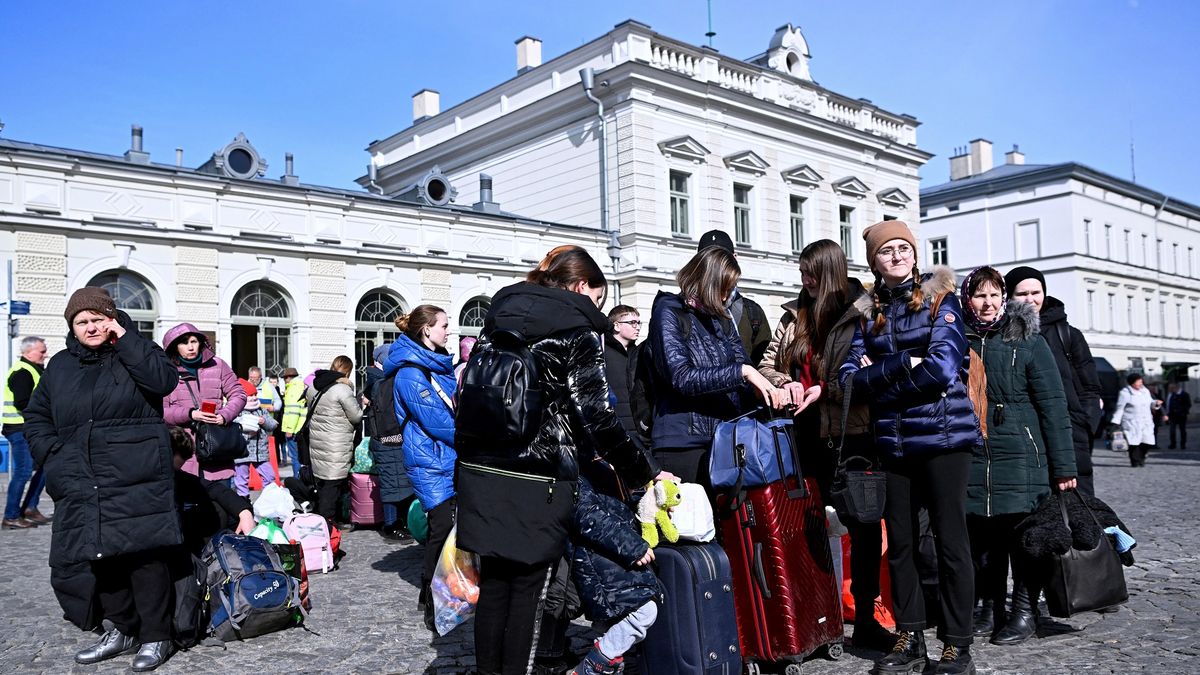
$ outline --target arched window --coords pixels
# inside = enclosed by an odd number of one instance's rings
[[[98,275],[90,280],[87,285],[101,287],[109,292],[118,308],[124,310],[136,324],[138,333],[150,340],[155,340],[155,324],[157,317],[157,309],[155,295],[151,286],[143,278],[124,270],[113,270]]]
[[[376,347],[393,343],[400,335],[394,324],[395,317],[405,311],[401,300],[393,293],[386,289],[378,289],[366,293],[360,300],[356,309],[355,320],[355,360],[358,390],[362,392],[365,382],[365,369],[373,364],[373,353]]]
[[[231,314],[233,350],[232,366],[239,377],[245,377],[249,368],[254,365],[262,368],[265,375],[281,376],[286,367],[298,365],[290,362],[290,341],[292,326],[290,301],[284,292],[275,285],[261,281],[254,281],[239,290],[232,301]]]
[[[467,302],[460,313],[459,320],[459,326],[460,336],[478,336],[483,328],[486,316],[490,307],[490,300],[485,297],[476,297]]]

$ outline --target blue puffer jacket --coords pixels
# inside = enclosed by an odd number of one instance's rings
[[[613,621],[622,618],[650,600],[661,600],[661,589],[657,578],[648,566],[639,568],[633,564],[648,551],[648,544],[641,538],[639,526],[631,509],[618,500],[596,492],[585,479],[581,479],[571,535],[573,554],[572,571],[587,618],[594,621]]]
[[[909,281],[892,289],[880,288],[880,303],[886,319],[883,329],[876,334],[872,296],[868,294],[855,303],[867,321],[856,330],[851,347],[839,373],[843,385],[853,377],[853,397],[868,402],[878,450],[882,456],[897,459],[910,456],[972,450],[981,444],[979,424],[967,392],[965,380],[968,348],[960,302],[953,292],[955,285],[954,272],[948,268],[938,268],[925,276],[921,286],[926,301],[918,311],[907,306],[912,294],[913,282]],[[931,302],[939,295],[943,297],[936,317],[931,317]],[[865,354],[874,362],[868,367],[860,367],[860,359]],[[915,366],[910,365],[912,356],[923,360]]]
[[[709,447],[718,423],[742,414],[744,404],[753,400],[742,374],[742,366],[747,360],[743,345],[731,321],[699,313],[683,303],[680,295],[660,292],[654,302],[648,341],[654,365],[654,421],[651,433],[653,449]]]
[[[409,417],[404,429],[404,460],[408,476],[423,508],[428,511],[454,496],[454,472],[456,457],[454,446],[454,414],[430,384],[429,377],[433,377],[446,395],[453,400],[456,385],[451,356],[429,350],[402,334],[391,347],[382,368],[386,378],[395,375],[396,417],[402,422]],[[400,368],[405,363],[414,364],[420,368]]]

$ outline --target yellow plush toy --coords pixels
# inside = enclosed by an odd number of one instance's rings
[[[653,548],[659,544],[659,529],[667,542],[674,543],[679,539],[677,527],[669,519],[670,510],[681,503],[681,493],[675,482],[664,480],[652,484],[638,503],[637,516],[641,529],[641,537]]]

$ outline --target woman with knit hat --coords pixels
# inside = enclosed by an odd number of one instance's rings
[[[64,315],[70,331],[65,348],[51,360],[24,413],[25,431],[33,455],[46,474],[46,491],[56,504],[49,563],[53,568],[87,562],[96,580],[96,596],[103,614],[114,626],[93,645],[75,654],[76,663],[91,664],[136,651],[132,664],[133,671],[152,671],[171,656],[171,581],[166,562],[168,548],[183,543],[174,499],[172,450],[162,415],[162,398],[176,387],[178,373],[158,346],[140,336],[127,314],[118,311],[107,290],[87,286],[71,295]]]
[[[225,425],[233,423],[246,405],[248,395],[231,368],[226,362],[215,355],[206,335],[191,323],[182,323],[166,331],[163,341],[164,350],[179,372],[179,384],[163,401],[163,415],[168,424],[191,430],[195,424],[203,423]],[[206,479],[228,481],[236,475],[233,461],[200,466],[194,456],[186,462],[182,469]],[[207,402],[212,408],[211,413],[203,410]]]
[[[877,223],[864,231],[868,260],[875,277],[874,288],[856,303],[863,317],[839,374],[843,388],[851,386],[854,398],[868,402],[877,447],[887,473],[886,523],[888,535],[888,554],[898,638],[891,652],[875,663],[878,673],[905,673],[928,662],[923,633],[926,623],[926,610],[915,560],[920,531],[917,516],[920,506],[927,506],[936,540],[942,619],[937,631],[944,647],[934,672],[948,674],[975,673],[968,646],[972,643],[973,571],[965,517],[966,488],[973,450],[980,445],[979,424],[967,393],[965,378],[967,347],[962,311],[954,290],[954,274],[946,267],[923,277],[918,270],[915,239],[907,224],[895,220]]]
[[[968,525],[976,571],[976,593],[984,602],[974,625],[974,633],[1001,645],[1019,644],[1036,632],[1035,607],[1041,584],[1036,578],[1034,563],[1023,554],[1015,529],[1051,491],[1051,484],[1058,491],[1076,488],[1076,473],[1070,423],[1063,386],[1050,349],[1039,333],[1039,315],[1031,304],[1007,300],[1003,277],[992,267],[981,267],[968,274],[962,285],[968,341],[972,350],[969,384],[983,435],[983,446],[974,453],[967,493]],[[1014,574],[1012,613],[1005,614],[1009,560]]]

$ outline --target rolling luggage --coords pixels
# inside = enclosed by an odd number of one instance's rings
[[[383,523],[383,506],[380,496],[380,491],[377,476],[364,473],[351,473],[349,477],[350,509],[350,521],[355,525],[371,526]]]
[[[643,675],[739,675],[743,669],[736,625],[731,573],[728,559],[718,543],[696,544],[662,545],[655,549],[655,570],[663,586],[665,601],[658,613],[658,617],[641,644],[642,651],[641,664]]]
[[[760,664],[786,663],[785,675],[798,675],[801,660],[822,648],[831,660],[842,656],[843,625],[840,598],[840,579],[836,578],[828,538],[825,509],[814,479],[807,479],[802,486],[794,476],[785,480],[746,490],[731,514],[723,507],[729,498],[720,497],[722,539],[732,567],[738,632],[743,660],[747,660],[749,675],[760,673]]]

